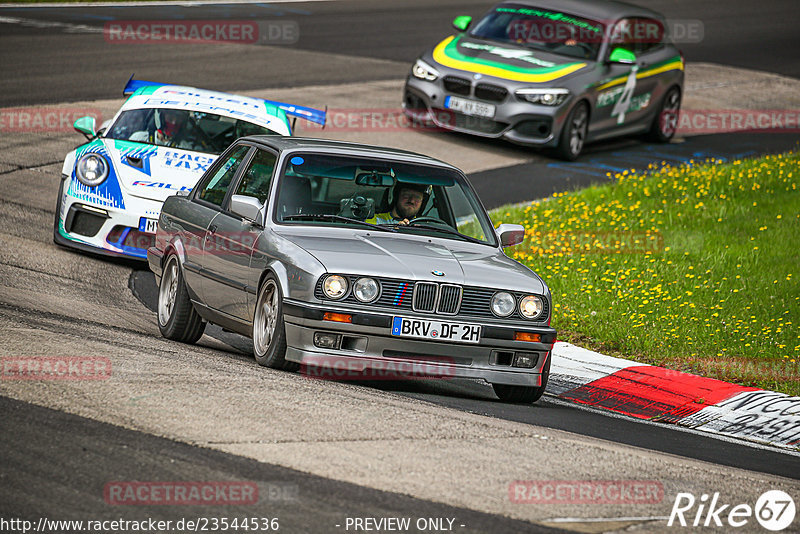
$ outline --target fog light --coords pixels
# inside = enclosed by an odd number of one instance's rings
[[[515,341],[536,342],[541,342],[541,335],[537,333],[526,332],[522,332],[516,331],[514,337]]]
[[[535,367],[539,357],[538,353],[517,352],[515,356],[514,367],[525,368],[531,368]]]
[[[331,333],[321,332],[314,332],[314,344],[316,347],[328,349],[338,349],[340,341],[340,335]]]

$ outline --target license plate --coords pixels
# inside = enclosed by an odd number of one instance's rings
[[[484,117],[490,118],[494,117],[496,109],[494,105],[479,102],[452,96],[447,96],[445,100],[445,107],[462,113],[466,115]]]
[[[393,317],[392,328],[391,332],[393,336],[467,343],[478,343],[480,339],[481,329],[480,325],[427,320],[398,317]]]
[[[155,234],[157,231],[158,219],[153,219],[142,217],[139,223],[139,231],[144,233],[148,233]]]

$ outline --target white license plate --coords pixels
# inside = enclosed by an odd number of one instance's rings
[[[141,217],[139,224],[139,231],[141,232],[155,234],[157,231],[158,219],[153,219]]]
[[[478,343],[480,339],[481,325],[448,322],[444,321],[433,321],[400,317],[393,317],[392,328],[391,332],[393,336],[467,343]]]
[[[494,117],[496,109],[494,105],[484,103],[452,96],[447,96],[445,100],[445,107],[462,113],[466,115],[484,117],[490,118]]]

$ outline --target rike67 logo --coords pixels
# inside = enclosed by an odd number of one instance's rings
[[[715,492],[709,501],[709,494],[704,494],[697,500],[693,494],[681,492],[677,494],[668,522],[668,526],[717,527],[729,527],[738,528],[747,525],[753,517],[764,528],[770,531],[781,531],[792,525],[796,514],[796,509],[794,501],[786,492],[779,490],[771,490],[762,494],[757,500],[754,507],[746,503],[734,505],[721,503],[719,492]]]

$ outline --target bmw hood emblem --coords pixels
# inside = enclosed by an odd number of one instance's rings
[[[443,276],[446,274],[443,272],[438,270],[435,270],[431,271],[431,273],[436,276]]]

